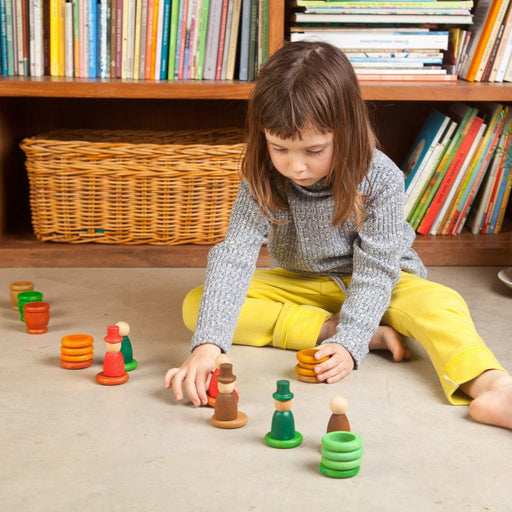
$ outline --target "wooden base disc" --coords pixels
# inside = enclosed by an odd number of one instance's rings
[[[109,377],[104,375],[102,371],[96,375],[96,381],[100,384],[109,386],[118,385],[122,384],[128,381],[129,377],[129,373],[124,373],[126,374],[116,377]]]
[[[222,421],[216,420],[213,415],[210,422],[215,426],[219,428],[228,429],[234,429],[239,428],[247,424],[248,420],[248,416],[244,413],[239,411],[236,419],[227,421]]]
[[[319,383],[323,381],[319,381],[317,377],[312,377],[299,374],[297,374],[297,379],[300,381],[310,383]]]
[[[42,334],[48,332],[48,328],[42,328],[40,329],[26,329],[26,332],[29,334]]]
[[[61,360],[60,362],[60,366],[66,369],[76,370],[81,369],[87,368],[91,366],[94,360],[90,359],[88,361],[76,362],[69,362]]]

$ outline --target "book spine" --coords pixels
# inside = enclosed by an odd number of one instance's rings
[[[167,78],[168,70],[169,47],[170,27],[171,0],[165,0],[163,16],[162,33],[162,42],[161,55],[160,72],[159,79],[164,80]]]
[[[109,77],[109,66],[108,43],[109,37],[108,14],[108,4],[106,0],[102,0],[98,5],[99,9],[99,77],[105,79]]]
[[[148,12],[148,0],[140,0],[141,6],[140,38],[139,43],[139,55],[138,68],[137,79],[144,79],[145,73],[146,49],[147,32]]]
[[[88,14],[88,26],[89,30],[88,35],[88,76],[91,78],[97,78],[97,58],[98,60],[97,51],[97,0],[90,0]]]
[[[9,75],[8,63],[9,57],[8,59],[7,38],[7,26],[6,7],[5,3],[10,0],[0,0],[0,19],[1,31],[0,29],[1,37],[0,41],[1,47],[1,55],[2,75]]]
[[[241,7],[241,0],[234,0],[231,34],[230,35],[229,49],[228,60],[225,79],[228,80],[233,80],[235,68],[237,48],[238,36],[240,23]]]
[[[228,10],[229,4],[229,0],[223,0],[222,5],[221,17],[219,31],[219,41],[217,53],[217,59],[215,73],[215,79],[220,81],[222,74],[222,64],[224,56],[227,21]]]
[[[140,63],[140,50],[141,50],[140,46],[142,27],[142,0],[136,0],[135,13],[134,30],[135,32],[134,37],[133,60],[133,79],[137,80],[139,79]]]
[[[168,67],[167,80],[174,80],[175,77],[176,59],[178,27],[179,10],[181,1],[177,0],[173,0],[171,7],[170,29],[169,44]]]
[[[208,23],[209,3],[210,0],[202,0],[201,14],[201,18],[199,30],[199,34],[197,62],[197,69],[195,78],[202,81],[204,72],[204,64],[206,44],[207,28]]]
[[[73,32],[73,6],[70,0],[66,0],[65,5],[65,77],[74,77],[74,69]]]

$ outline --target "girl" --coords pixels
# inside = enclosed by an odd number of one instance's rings
[[[184,322],[193,332],[192,353],[180,368],[170,368],[165,377],[166,388],[172,387],[177,400],[183,399],[183,383],[194,405],[207,404],[206,381],[220,352],[229,352],[231,342],[257,346],[269,345],[297,350],[320,344],[316,357],[329,359],[316,367],[318,379],[333,384],[360,366],[369,349],[389,349],[397,361],[409,356],[397,333],[418,340],[427,350],[448,400],[454,404],[470,403],[470,414],[478,421],[512,428],[512,380],[477,334],[464,300],[453,290],[426,280],[426,270],[412,247],[415,234],[403,217],[404,188],[403,174],[389,158],[379,151],[352,66],[341,50],[323,42],[289,42],[269,59],[261,70],[248,107],[248,142],[242,165],[243,178],[224,241],[210,250],[205,285],[190,292],[183,303]],[[261,245],[267,244],[274,268],[254,271]]]

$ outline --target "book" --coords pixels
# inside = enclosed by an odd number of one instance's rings
[[[154,64],[153,79],[158,80],[160,79],[161,67],[162,45],[163,33],[164,13],[166,0],[159,0],[157,18],[156,28],[155,49]]]
[[[442,160],[455,131],[459,124],[451,119],[445,131],[442,135],[434,150],[422,167],[418,182],[414,184],[414,188],[410,190],[410,194],[406,203],[407,211],[406,219],[412,223],[413,215],[421,200],[434,173]]]
[[[512,143],[509,147],[509,151],[507,155],[505,164],[506,168],[504,176],[502,191],[501,203],[498,210],[495,224],[494,233],[499,233],[502,227],[505,214],[508,204],[510,198],[510,194],[512,186]]]
[[[419,132],[400,168],[405,173],[405,216],[408,217],[408,201],[414,190],[421,181],[421,171],[436,147],[442,135],[446,130],[450,122],[450,118],[436,109],[432,109],[428,115]]]
[[[498,70],[499,70],[502,59],[503,58],[509,59],[510,55],[505,56],[505,52],[510,36],[512,29],[512,3],[509,2],[506,15],[504,17],[502,23],[502,30],[500,40],[496,50],[494,60],[492,64],[490,73],[487,81],[493,82],[497,81]]]
[[[98,43],[97,34],[97,0],[89,0],[88,8],[88,47],[87,60],[88,78],[97,78],[97,61],[98,57],[97,50],[97,41]]]
[[[456,131],[443,152],[442,158],[436,167],[427,185],[414,210],[407,220],[416,231],[419,226],[455,154],[473,119],[476,115],[477,110],[459,102],[449,105],[450,112],[448,113],[452,119],[458,123]]]
[[[309,9],[324,8],[356,8],[360,7],[371,8],[378,8],[384,5],[390,7],[403,7],[412,8],[431,7],[433,3],[440,8],[452,9],[453,8],[462,8],[471,9],[474,5],[473,0],[444,0],[436,2],[423,0],[392,0],[384,2],[381,0],[345,0],[341,1],[323,0],[295,0],[293,3],[297,6]]]
[[[470,29],[472,33],[472,39],[468,51],[465,56],[466,60],[464,65],[462,77],[469,81],[474,81],[482,56],[491,33],[500,8],[504,0],[480,0],[476,6],[473,18],[473,23]]]
[[[430,229],[429,234],[435,235],[441,232],[446,223],[449,223],[449,214],[451,210],[451,207],[457,196],[460,187],[461,187],[478,147],[481,139],[488,125],[482,122],[473,143],[471,145],[469,150],[465,156],[462,164],[454,179],[453,183],[449,189],[448,193],[442,204],[440,209]]]
[[[461,232],[472,208],[475,199],[488,168],[509,114],[509,108],[497,103],[485,104],[479,105],[480,112],[485,111],[485,115],[488,122],[488,127],[479,147],[476,155],[461,190],[457,203],[455,214],[451,216],[450,225],[444,228],[445,234],[457,235]]]
[[[33,0],[29,3],[30,13],[30,75],[32,76],[39,77],[44,75],[44,43],[43,39],[44,35],[43,24],[43,15],[42,0]],[[4,49],[2,45],[2,55]],[[2,65],[5,66],[5,65],[2,60]],[[1,1],[5,4],[5,0]]]
[[[317,32],[309,30],[305,30],[301,32],[291,32],[290,37],[291,41],[318,40],[328,42],[340,48],[348,48],[353,49],[360,48],[364,49],[369,48],[383,48],[387,49],[394,48],[421,49],[448,49],[448,31],[411,32],[407,31],[369,31],[359,30],[323,32]]]
[[[360,82],[365,81],[417,81],[419,82],[432,81],[451,82],[456,83],[457,79],[456,75],[441,74],[439,73],[434,74],[420,73],[414,74],[410,72],[406,73],[371,73],[363,74],[355,73]]]
[[[210,0],[202,0],[202,1],[199,30],[199,36],[197,54],[197,68],[195,78],[202,81],[204,72],[204,64],[206,44],[207,33],[208,17]]]
[[[136,0],[135,13],[135,31],[134,38],[133,61],[133,79],[138,80],[140,75],[141,49],[141,34],[143,30],[143,15],[142,8],[143,0]],[[148,22],[146,20],[144,23]]]
[[[220,19],[219,32],[219,36],[217,52],[217,56],[215,70],[215,79],[220,81],[222,74],[222,65],[224,58],[224,54],[226,38],[226,34],[228,18],[228,14],[229,0],[222,0],[222,6]]]
[[[210,0],[210,4],[206,40],[206,46],[204,62],[203,79],[215,80],[219,41],[220,30],[223,5],[223,0]]]
[[[259,0],[251,0],[250,11],[249,33],[248,64],[248,80],[253,81],[256,75],[257,57],[257,51],[258,29],[257,25],[258,15],[258,4]]]
[[[494,152],[489,170],[484,179],[483,188],[477,197],[475,205],[476,207],[471,213],[469,223],[472,234],[480,234],[484,223],[486,213],[497,173],[500,165],[501,155],[499,152]],[[505,134],[501,133],[499,144],[503,144],[505,138]]]
[[[249,45],[250,33],[251,11],[251,0],[242,0],[241,18],[240,25],[240,39],[239,62],[239,79],[246,82],[249,78],[249,72],[248,68],[249,62]]]
[[[318,14],[298,13],[293,16],[292,21],[299,23],[357,23],[380,24],[390,23],[397,24],[472,24],[472,18],[471,14],[462,14],[458,15],[450,14],[397,14],[393,13],[383,14],[328,14],[322,15]]]
[[[180,2],[179,0],[173,0],[171,5],[170,24],[169,44],[168,57],[168,65],[167,80],[174,80],[176,71],[176,57],[177,45],[178,29],[178,25]]]
[[[160,73],[157,78],[162,80],[166,79],[168,75],[169,55],[170,33],[171,2],[171,0],[164,0],[164,5],[162,27],[161,59],[160,64]]]
[[[74,77],[73,45],[73,40],[74,36],[73,27],[73,6],[70,0],[66,0],[65,5],[65,22],[64,27],[65,33],[64,37],[65,43],[65,64],[64,68],[66,77]]]
[[[463,133],[455,153],[448,166],[443,170],[436,186],[436,190],[432,198],[423,218],[417,229],[418,233],[425,235],[429,234],[432,227],[456,179],[457,175],[460,171],[467,154],[471,151],[472,146],[479,132],[484,119],[477,115],[477,110],[473,109],[470,119],[464,128]]]
[[[481,81],[485,79],[484,74],[489,62],[492,58],[492,54],[496,41],[503,30],[503,25],[502,23],[507,11],[510,0],[502,0],[489,34],[488,39],[483,49],[474,77],[473,76],[474,81]],[[468,76],[472,76],[470,73]]]

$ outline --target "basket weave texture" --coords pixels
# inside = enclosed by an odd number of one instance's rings
[[[241,130],[229,129],[220,131],[206,130],[170,132],[85,130],[75,131],[55,131],[22,140],[21,147],[26,155],[26,165],[30,188],[30,202],[33,228],[37,238],[42,241],[77,243],[139,244],[171,245],[216,243],[224,237],[233,203],[237,194],[241,156],[245,147]]]

